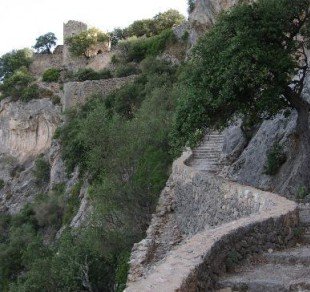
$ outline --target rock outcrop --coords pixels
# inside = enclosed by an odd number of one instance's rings
[[[190,42],[192,45],[196,43],[198,38],[209,29],[213,26],[217,17],[221,11],[226,10],[230,8],[239,2],[239,0],[196,0],[195,7],[193,11],[189,16],[190,28],[191,26],[190,33]]]
[[[52,165],[51,181],[55,184],[63,181],[64,173],[64,168],[60,161],[60,149],[52,145],[52,139],[55,131],[61,122],[61,108],[53,104],[49,99],[45,99],[33,100],[27,103],[18,101],[13,103],[8,99],[2,100],[0,106],[0,178],[4,183],[4,187],[0,189],[0,211],[8,212],[12,214],[16,213],[28,202],[32,202],[36,194],[43,191],[42,186],[39,186],[34,175],[35,161],[40,154],[45,154],[45,158]],[[49,189],[46,185],[43,189]]]
[[[48,99],[43,99],[33,100],[27,103],[19,102],[10,102],[7,98],[0,103],[0,153],[15,157],[18,161],[23,162],[44,152],[50,148],[54,133],[61,121],[60,115],[61,111],[60,107],[56,106]]]

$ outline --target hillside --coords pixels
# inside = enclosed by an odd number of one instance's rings
[[[287,10],[263,1],[228,1],[198,0],[189,2],[189,19],[185,18],[173,9],[152,18],[135,21],[127,28],[104,32],[73,19],[64,24],[64,45],[56,46],[53,40],[46,47],[37,42],[36,52],[29,49],[12,51],[0,57],[0,291],[213,291],[224,288],[254,291],[277,291],[267,286],[251,286],[254,280],[241,274],[250,265],[256,273],[255,260],[262,261],[261,254],[268,258],[268,265],[279,265],[288,274],[300,263],[309,269],[309,250],[310,174],[308,140],[310,132],[300,130],[301,112],[308,114],[310,79],[308,67],[309,2],[301,0],[292,8],[288,0],[279,0]],[[280,88],[294,83],[305,111],[281,98]],[[297,246],[298,251],[288,252],[292,266],[283,268],[284,263],[271,258],[275,250],[285,250]],[[285,282],[285,289],[309,289],[307,276],[301,268],[300,281],[295,286]],[[300,44],[305,48],[302,54],[293,50]],[[308,129],[308,115],[303,121],[304,129]],[[241,271],[240,277],[224,273]],[[279,29],[273,29],[271,24],[279,24]],[[301,250],[304,257],[295,255]],[[52,36],[48,34],[36,41]]]

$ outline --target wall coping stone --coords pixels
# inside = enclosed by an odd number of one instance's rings
[[[213,289],[215,275],[212,274],[214,270],[221,271],[224,262],[224,258],[221,252],[234,246],[236,242],[240,242],[245,236],[254,232],[259,229],[261,233],[267,232],[268,226],[272,229],[287,230],[287,242],[293,237],[292,230],[298,223],[298,217],[297,204],[271,192],[262,191],[252,187],[239,184],[211,174],[204,174],[217,179],[222,183],[226,184],[229,189],[237,188],[257,193],[265,199],[273,203],[269,206],[255,214],[226,223],[212,229],[208,229],[198,233],[173,247],[162,260],[154,264],[146,271],[140,272],[139,268],[144,263],[137,263],[136,257],[137,249],[145,252],[142,245],[152,240],[149,238],[145,239],[134,247],[130,263],[131,267],[125,292],[140,291],[199,291],[199,289]],[[192,158],[192,153],[189,149],[178,159],[174,162],[172,173],[169,184],[175,179],[191,180],[199,171],[186,165]],[[153,220],[158,215],[154,214]],[[149,229],[153,228],[151,223]]]

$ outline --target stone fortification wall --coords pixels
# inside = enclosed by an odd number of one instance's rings
[[[110,42],[100,43],[96,45],[91,46],[86,52],[87,58],[84,56],[77,57],[72,55],[69,50],[69,47],[66,43],[66,39],[75,35],[77,35],[88,29],[87,24],[77,21],[71,20],[64,24],[63,29],[64,44],[63,55],[63,63],[64,67],[70,71],[76,71],[82,68],[91,68],[95,70],[100,70],[107,67],[110,62],[111,57],[109,52],[111,48],[110,46]]]
[[[37,76],[42,76],[45,71],[50,68],[56,68],[61,69],[62,67],[63,59],[62,46],[58,46],[55,50],[53,54],[34,54],[33,61],[29,69],[31,73]]]
[[[77,35],[84,31],[88,28],[86,23],[71,20],[66,23],[64,23],[63,28],[63,41],[64,45],[63,54],[63,64],[68,70],[73,71],[86,67],[87,63],[87,58],[82,56],[83,57],[76,57],[71,55],[69,50],[69,46],[66,43],[66,39],[75,35]]]
[[[250,187],[241,185],[210,174],[205,174],[188,166],[184,163],[191,157],[191,153],[186,153],[174,163],[171,177],[161,195],[158,207],[147,232],[147,238],[134,246],[131,257],[127,291],[212,291],[218,275],[226,271],[230,256],[237,253],[239,261],[250,254],[259,253],[268,249],[277,249],[288,245],[294,239],[293,228],[298,224],[297,204],[275,194],[266,192]]]
[[[71,108],[76,106],[85,104],[88,99],[91,95],[98,94],[105,96],[124,85],[125,84],[134,80],[135,76],[131,76],[119,78],[115,78],[102,80],[92,80],[81,82],[69,82],[64,84],[64,95],[62,105],[63,103],[64,110]]]

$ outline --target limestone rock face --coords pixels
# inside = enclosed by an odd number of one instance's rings
[[[231,150],[230,158],[233,157],[233,161],[229,161],[228,165],[221,174],[233,180],[243,184],[254,186],[258,188],[274,192],[279,193],[289,198],[294,199],[300,187],[310,188],[309,175],[309,167],[306,162],[308,158],[304,156],[310,154],[300,153],[299,146],[301,142],[295,132],[296,126],[297,114],[294,110],[288,118],[279,113],[274,119],[264,121],[256,133],[249,142],[242,152],[238,151],[239,155],[236,158],[234,144],[236,139],[225,139],[224,148]],[[287,158],[286,162],[281,166],[277,174],[271,176],[264,173],[265,167],[267,163],[267,156],[269,152],[275,144],[280,144]],[[236,128],[226,129],[227,137],[232,137],[239,132],[241,142],[244,138],[241,132],[236,130]]]
[[[192,45],[196,43],[198,37],[211,27],[214,25],[216,18],[221,11],[228,9],[239,2],[239,0],[196,0],[195,8],[189,16],[189,20],[191,28],[190,37],[190,42]]]
[[[0,153],[13,156],[20,161],[24,161],[31,157],[34,157],[41,153],[45,152],[51,145],[52,138],[56,129],[61,121],[60,115],[61,109],[55,105],[48,99],[33,100],[27,103],[19,102],[10,102],[7,98],[0,103]]]

